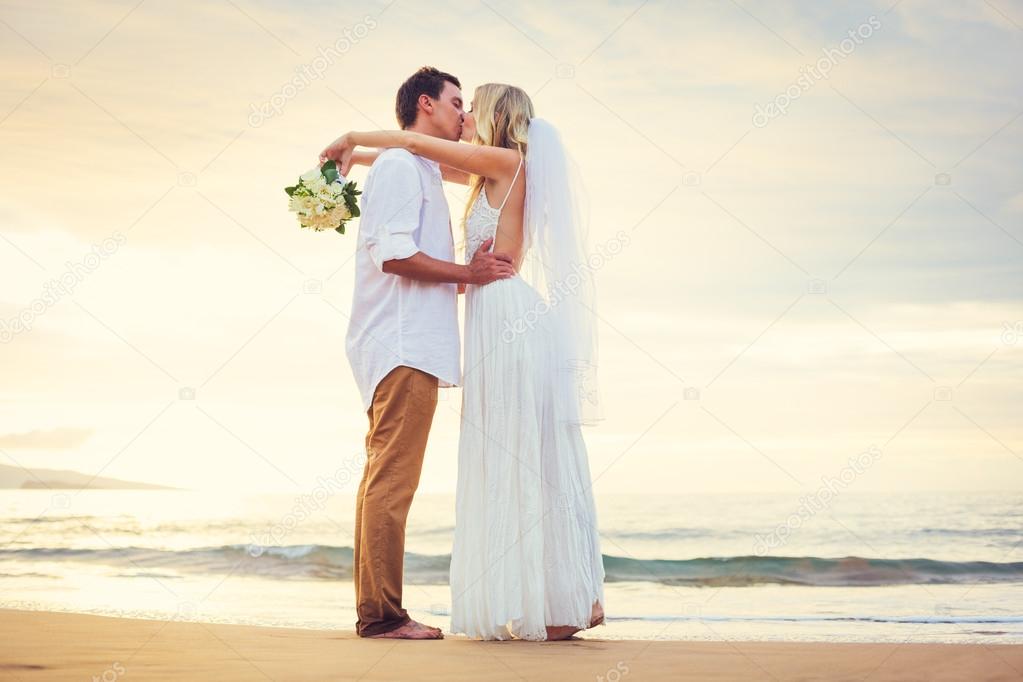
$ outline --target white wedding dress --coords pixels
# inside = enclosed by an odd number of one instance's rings
[[[589,628],[594,602],[604,605],[604,572],[586,447],[578,424],[566,421],[565,406],[554,400],[557,373],[552,365],[552,339],[540,294],[518,275],[481,286],[468,286],[465,293],[464,370],[456,500],[456,520],[450,569],[451,631],[482,639],[545,640],[547,625]],[[483,187],[466,218],[466,256],[467,262],[485,240],[495,235],[501,208],[491,207]]]

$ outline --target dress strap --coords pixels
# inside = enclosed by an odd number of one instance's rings
[[[509,198],[512,190],[522,168],[523,164],[523,160],[520,152],[520,161],[515,174],[510,185],[507,193],[498,210],[501,211]]]

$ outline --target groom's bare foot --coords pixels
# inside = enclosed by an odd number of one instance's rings
[[[423,623],[412,620],[410,623],[415,626],[419,629],[426,631],[431,631],[436,633],[441,634],[441,629],[436,627],[427,625]]]
[[[424,625],[415,621],[411,621],[396,629],[376,635],[369,635],[368,638],[373,638],[414,639],[418,640],[425,639],[443,639],[443,634],[439,629]]]

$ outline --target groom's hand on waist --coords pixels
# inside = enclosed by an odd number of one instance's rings
[[[469,284],[484,285],[499,279],[512,277],[516,274],[511,257],[505,254],[489,252],[489,248],[493,244],[494,238],[488,238],[477,250],[467,267],[470,274]]]

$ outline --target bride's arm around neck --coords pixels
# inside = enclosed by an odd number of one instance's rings
[[[497,179],[509,179],[516,171],[520,157],[517,150],[491,146],[470,144],[452,141],[412,131],[380,131],[364,132],[354,131],[346,134],[353,146],[378,147],[399,147],[464,173]]]
[[[368,166],[372,166],[382,151],[382,149],[365,150],[361,149],[356,149],[352,154],[352,165]],[[465,185],[469,184],[471,175],[458,169],[441,164],[442,177],[446,181]]]

